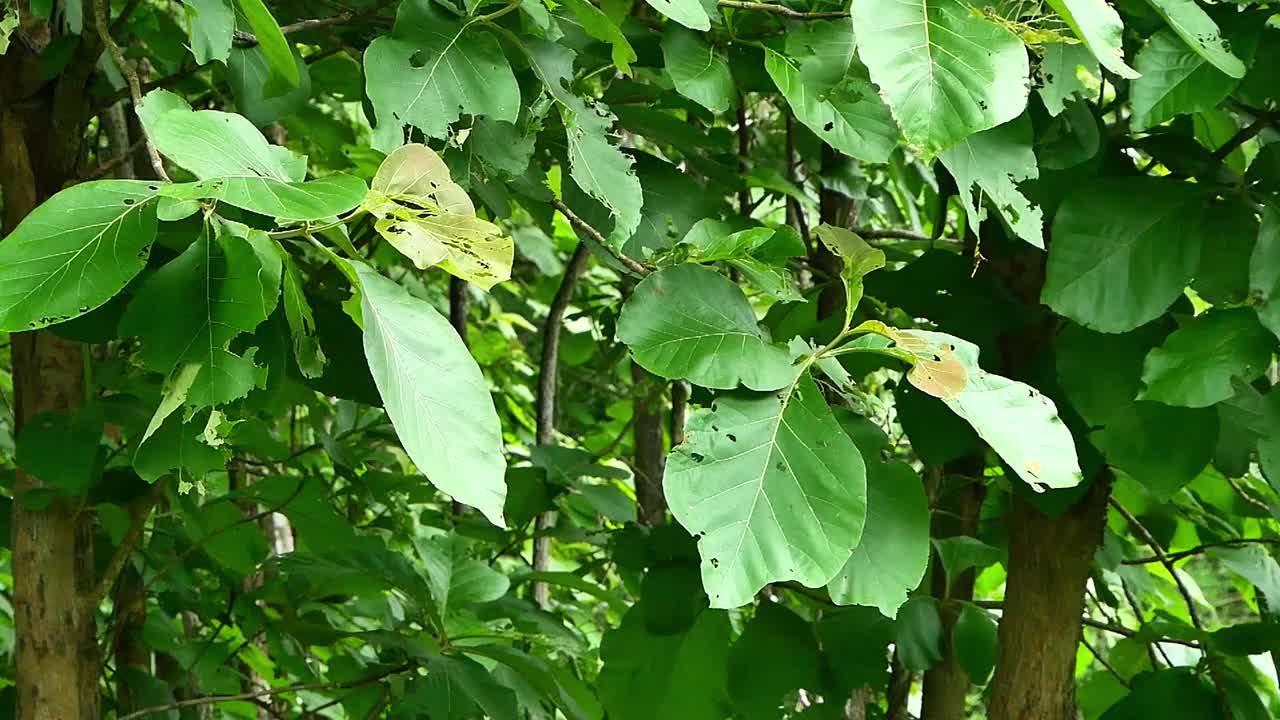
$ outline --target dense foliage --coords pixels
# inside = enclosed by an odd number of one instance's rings
[[[719,720],[723,718],[1260,719],[1280,715],[1280,388],[1280,21],[1271,2],[860,0],[561,0],[182,0],[9,0],[0,13],[0,198],[0,480],[6,517],[0,711],[21,718],[515,718]]]

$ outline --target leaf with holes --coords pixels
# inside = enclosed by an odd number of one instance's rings
[[[1018,237],[1039,248],[1044,248],[1043,227],[1043,214],[1040,208],[1031,204],[1018,188],[1018,183],[1037,178],[1039,173],[1032,144],[1033,134],[1029,117],[1023,116],[998,127],[967,137],[954,147],[941,153],[939,158],[954,177],[971,226],[977,234],[986,215],[984,198],[990,200],[1006,224]]]
[[[672,514],[698,541],[704,587],[714,608],[744,606],[766,583],[795,580],[810,588],[825,585],[841,570],[862,536],[866,507],[866,473],[860,452],[840,427],[813,379],[805,371],[789,386],[772,393],[736,392],[719,395],[711,406],[690,414],[685,441],[669,455],[663,485]]]
[[[502,434],[499,420],[481,371],[450,323],[428,303],[410,296],[408,292],[363,263],[352,263],[360,284],[365,354],[385,408],[407,454],[434,485],[457,500],[479,509],[494,525],[504,526],[502,511],[506,492]]]
[[[156,194],[163,187],[158,183],[123,180],[102,180],[76,185],[60,192],[31,212],[0,244],[0,330],[15,332],[34,329],[70,320],[99,307],[116,295],[144,268],[157,231]]]

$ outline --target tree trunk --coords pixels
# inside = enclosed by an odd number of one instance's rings
[[[1058,518],[1048,518],[1020,497],[1015,497],[1009,520],[1009,571],[1003,614],[999,628],[999,646],[989,717],[993,720],[1076,720],[1074,673],[1076,652],[1081,635],[1085,585],[1104,525],[1111,478],[1107,476],[1096,479],[1085,497]]]
[[[662,486],[665,463],[665,447],[662,405],[662,386],[655,377],[633,362],[632,366],[634,471],[639,523],[646,526],[655,526],[664,523],[667,507]]]

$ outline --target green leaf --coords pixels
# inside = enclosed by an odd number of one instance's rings
[[[631,74],[630,63],[637,59],[637,55],[619,26],[605,13],[587,0],[565,0],[565,4],[569,7],[584,30],[593,38],[610,44],[612,48],[611,58],[618,70],[624,74]]]
[[[1135,62],[1142,76],[1133,82],[1131,88],[1132,111],[1131,128],[1136,131],[1156,126],[1178,115],[1205,111],[1215,108],[1228,96],[1239,82],[1219,70],[1188,46],[1170,29],[1166,28],[1154,34],[1138,54]]]
[[[426,662],[428,673],[425,679],[418,679],[424,684],[422,707],[428,717],[441,720],[463,720],[474,717],[478,710],[493,720],[518,720],[522,717],[519,711],[516,697],[512,690],[500,684],[483,665],[464,656],[434,655]],[[421,716],[410,713],[405,718]]]
[[[432,596],[441,615],[447,617],[449,609],[458,609],[467,605],[494,601],[505,595],[510,584],[508,577],[469,555],[470,543],[458,535],[443,535],[427,538],[415,538],[415,545],[427,574]]]
[[[315,320],[304,290],[304,283],[296,264],[277,242],[283,263],[283,296],[286,319],[291,332],[294,357],[299,369],[305,377],[313,379],[322,377],[326,358],[316,336]]]
[[[743,293],[733,282],[716,272],[694,264],[682,264],[654,272],[639,283],[623,307],[618,323],[618,338],[629,346],[636,361],[647,370],[664,378],[683,378],[703,387],[730,389],[742,384],[754,390],[776,390],[793,382],[796,375],[789,352],[783,347],[769,343],[759,329],[754,312]]]
[[[574,76],[572,51],[557,44],[541,41],[530,41],[526,45],[533,68],[554,100],[559,103],[566,132],[571,178],[581,190],[604,205],[614,217],[615,223],[609,241],[620,250],[639,226],[644,196],[640,183],[632,168],[633,160],[609,140],[609,133],[615,117],[601,104],[590,104],[568,90]]]
[[[123,180],[103,180],[78,184],[60,192],[33,210],[0,244],[0,330],[17,332],[45,327],[83,315],[100,306],[120,292],[145,266],[156,233],[155,194],[162,187],[157,183]]]
[[[886,335],[895,341],[897,348],[915,355],[915,362],[907,377],[915,387],[944,401],[951,410],[966,420],[1018,475],[1036,491],[1074,487],[1082,478],[1073,439],[1059,416],[1053,401],[1028,385],[986,372],[978,363],[979,348],[972,343],[944,333],[919,330],[890,330]]]
[[[867,470],[867,514],[863,538],[840,572],[827,586],[832,600],[841,605],[852,604],[873,606],[891,620],[907,600],[908,593],[918,587],[929,563],[929,506],[920,477],[907,464],[900,462],[882,463],[877,461],[869,464]]]
[[[247,21],[271,70],[264,91],[267,96],[280,95],[299,86],[298,68],[289,44],[280,29],[276,21],[262,0],[236,0],[237,5]]]
[[[734,644],[728,659],[728,685],[730,698],[741,716],[750,720],[772,720],[783,715],[784,702],[788,694],[797,690],[817,687],[820,681],[819,649],[812,625],[779,603],[766,601],[760,604]]]
[[[1055,217],[1042,300],[1057,312],[1088,328],[1109,333],[1128,331],[1160,316],[1182,293],[1195,275],[1201,252],[1200,218],[1203,211],[1199,190],[1193,185],[1165,179],[1131,177],[1099,180],[1067,197]]]
[[[959,575],[972,568],[985,568],[1004,560],[1004,554],[1000,549],[971,537],[958,535],[934,540],[933,544],[937,551],[938,558],[942,565],[949,586]]]
[[[700,0],[645,0],[649,5],[662,14],[688,28],[695,30],[706,31],[710,29],[710,17]]]
[[[1066,398],[1089,427],[1104,426],[1113,414],[1130,403],[1140,393],[1143,362],[1148,353],[1163,340],[1164,331],[1160,323],[1153,323],[1130,332],[1119,334],[1098,333],[1071,323],[1063,328],[1055,342],[1055,356],[1058,379]]]
[[[120,332],[143,338],[140,356],[146,367],[172,379],[188,362],[202,365],[189,390],[185,403],[193,409],[227,403],[242,397],[265,379],[265,372],[253,364],[254,348],[238,355],[229,348],[233,339],[254,329],[272,313],[278,301],[282,274],[281,260],[273,242],[261,231],[219,222],[207,222],[198,238],[180,255],[149,277],[129,304],[121,320]]]
[[[969,135],[1005,123],[1021,114],[1027,101],[1029,68],[1026,50],[1017,35],[973,12],[958,0],[931,2],[924,0],[870,0],[852,5],[853,26],[858,39],[858,52],[887,101],[906,139],[929,155],[952,146]]]
[[[427,302],[411,297],[405,290],[362,263],[353,264],[360,282],[365,354],[387,412],[409,457],[433,484],[459,501],[479,509],[495,526],[504,527],[502,513],[505,494],[505,462],[500,424],[486,383],[476,363],[451,325]]]
[[[984,685],[994,669],[997,655],[997,624],[988,612],[966,602],[962,608],[952,630],[952,643],[956,659],[975,685]]]
[[[1256,312],[1262,324],[1280,338],[1280,210],[1267,204],[1262,210],[1262,220],[1257,240],[1250,260],[1249,273],[1249,283],[1250,295],[1257,298]],[[3,245],[0,245],[0,254],[3,254]]]
[[[1247,70],[1245,64],[1231,52],[1226,41],[1220,36],[1218,26],[1194,0],[1148,0],[1148,4],[1160,14],[1177,35],[1198,54],[1229,77],[1242,78]]]
[[[665,67],[679,93],[705,107],[713,113],[724,113],[737,104],[737,91],[727,60],[700,35],[676,25],[668,25],[664,34],[661,45]]]
[[[863,295],[863,277],[872,272],[885,266],[885,255],[883,251],[873,248],[857,235],[849,230],[824,224],[818,227],[815,232],[822,243],[842,261],[840,276],[846,295],[845,302],[844,327],[848,328],[851,324],[854,312]]]
[[[1040,208],[1031,204],[1017,187],[1020,182],[1037,178],[1039,174],[1035,154],[1032,148],[1032,130],[1029,118],[1024,116],[995,128],[969,136],[952,148],[941,153],[938,157],[954,177],[971,226],[977,234],[986,215],[983,199],[988,198],[1015,234],[1034,246],[1043,249],[1043,214]]]
[[[283,94],[272,96],[266,95],[271,68],[261,47],[255,47],[233,49],[227,62],[227,75],[236,103],[236,109],[256,126],[264,126],[300,110],[305,106],[312,93],[312,79],[307,64],[300,55],[294,52],[294,60],[298,67],[299,83],[297,87]]]
[[[867,607],[849,607],[826,610],[816,624],[816,629],[832,672],[842,690],[851,690],[865,685],[878,686],[888,680],[888,645],[894,641],[895,623],[887,619],[877,610]]]
[[[600,720],[603,713],[595,698],[581,682],[567,671],[541,658],[533,656],[513,647],[497,644],[477,646],[466,646],[459,648],[465,653],[495,660],[511,669],[538,692],[548,699],[570,720]]]
[[[774,394],[731,393],[718,396],[712,406],[692,413],[688,421],[685,442],[673,449],[666,466],[664,489],[672,512],[686,530],[699,537],[703,583],[714,607],[735,607],[745,604],[768,582],[796,580],[809,587],[823,586],[838,573],[861,538],[866,508],[865,469],[858,450],[840,428],[813,379],[803,372],[790,386]]]
[[[447,167],[435,152],[421,143],[401,146],[388,156],[373,179],[365,205],[376,218],[375,229],[395,247],[412,260],[420,270],[438,265],[449,273],[487,290],[497,283],[509,279],[514,255],[514,242],[495,225],[477,217],[471,200],[464,190],[452,181]]]
[[[1218,698],[1212,687],[1191,668],[1172,668],[1141,674],[1133,679],[1131,692],[1102,715],[1100,720],[1144,720],[1155,717],[1165,720],[1218,720],[1222,718]]]
[[[133,468],[144,481],[152,484],[161,477],[178,470],[180,478],[198,485],[208,474],[224,470],[229,455],[225,449],[212,447],[202,441],[202,430],[206,425],[198,418],[185,423],[180,415],[172,415],[164,421],[159,430],[138,446],[131,461]]]
[[[253,176],[221,177],[189,183],[164,186],[161,191],[163,196],[180,200],[211,199],[274,218],[281,222],[301,222],[327,219],[344,213],[358,206],[368,191],[361,179],[345,174],[334,174],[306,182],[284,182],[279,179]]]
[[[1148,401],[1136,401],[1121,408],[1112,416],[1104,430],[1094,435],[1094,443],[1103,453],[1107,463],[1131,476],[1158,499],[1168,498],[1196,477],[1212,459],[1218,437],[1218,415],[1212,408],[1193,409],[1176,407]]]
[[[848,49],[842,54],[810,54],[794,60],[766,47],[765,68],[798,119],[833,148],[853,157],[872,163],[884,163],[898,143],[899,134],[891,113],[870,82],[866,68],[854,58],[852,36],[845,25],[842,35],[834,35],[833,43]],[[826,83],[834,74],[834,82]]]
[[[235,11],[230,0],[184,0],[183,9],[192,53],[198,65],[203,65],[212,61],[227,62],[232,46],[235,22]]]
[[[461,23],[449,18],[430,3],[409,3],[400,4],[393,33],[374,39],[364,54],[367,93],[376,118],[373,147],[387,153],[404,144],[406,127],[418,128],[429,138],[446,138],[451,125],[463,114],[513,122],[517,119],[521,104],[520,91],[511,68],[497,39],[471,22]]]
[[[1270,362],[1275,338],[1259,324],[1254,312],[1247,308],[1210,311],[1191,319],[1186,325],[1169,336],[1161,346],[1151,351],[1145,361],[1142,380],[1147,387],[1139,397],[1172,405],[1191,407],[1206,407],[1235,396],[1233,381],[1251,382],[1263,374]]]
[[[898,661],[910,671],[925,672],[942,660],[945,637],[937,600],[929,596],[915,596],[902,606],[895,622],[895,643]]]
[[[625,614],[620,626],[605,635],[600,648],[601,668],[598,681],[601,700],[612,720],[646,720],[677,717],[688,720],[721,720],[726,716],[729,702],[726,671],[731,630],[728,614],[722,611],[702,610],[689,628],[672,634],[656,634],[645,628],[645,604],[650,601],[648,595]]]
[[[1104,0],[1048,0],[1049,4],[1067,23],[1081,41],[1106,69],[1125,79],[1133,79],[1139,77],[1138,73],[1125,64],[1122,39],[1124,27],[1117,11]]]
[[[1068,100],[1074,97],[1085,99],[1089,91],[1079,77],[1078,69],[1082,67],[1093,77],[1099,77],[1100,73],[1097,61],[1087,47],[1078,43],[1056,42],[1044,44],[1044,55],[1039,67],[1040,85],[1037,89],[1048,112],[1054,116],[1061,114]]]
[[[1238,548],[1213,548],[1208,551],[1209,557],[1222,563],[1226,568],[1239,575],[1263,593],[1268,603],[1268,613],[1271,618],[1280,617],[1280,565],[1265,547],[1257,544]]]
[[[1280,623],[1268,622],[1264,623],[1253,622],[1239,624],[1216,630],[1210,634],[1210,641],[1215,650],[1223,654],[1241,656],[1264,654],[1280,647]]]

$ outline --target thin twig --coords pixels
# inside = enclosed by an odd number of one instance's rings
[[[719,0],[718,7],[758,11],[774,13],[790,19],[801,20],[839,19],[849,17],[849,13],[845,11],[805,12],[800,12],[784,6],[770,3],[738,0]]]
[[[1108,502],[1115,510],[1123,516],[1130,526],[1151,548],[1153,552],[1172,577],[1185,602],[1192,625],[1199,631],[1204,632],[1204,626],[1201,620],[1192,595],[1162,547],[1145,526],[1113,497]],[[1217,690],[1220,707],[1224,720],[1232,720],[1233,715],[1227,698],[1225,686],[1221,676],[1216,655],[1205,648],[1204,653],[1208,664],[1209,674]]]
[[[146,139],[139,139],[122,152],[111,159],[100,164],[96,167],[82,175],[79,179],[81,181],[88,181],[101,178],[112,172],[118,167],[127,161],[130,161],[135,153],[146,146]]]
[[[1173,562],[1193,556],[1201,554],[1210,549],[1220,547],[1235,547],[1252,544],[1275,544],[1280,545],[1280,538],[1240,538],[1236,539],[1207,543],[1186,550],[1173,553],[1167,553],[1162,556],[1151,556],[1121,561],[1126,565],[1140,565],[1168,561]]]
[[[1234,478],[1227,478],[1227,482],[1232,489],[1242,500],[1258,509],[1269,517],[1272,512],[1271,508],[1261,499],[1255,496],[1238,483]]]
[[[651,271],[648,267],[619,251],[614,248],[602,233],[577,215],[561,200],[557,198],[552,200],[553,206],[566,217],[569,222],[584,232],[630,271],[641,276],[647,275]]]
[[[1274,119],[1270,113],[1263,112],[1256,118],[1254,122],[1239,131],[1213,153],[1213,160],[1219,163],[1223,161],[1233,152],[1246,142],[1255,137]]]
[[[98,34],[117,68],[124,77],[128,86],[135,114],[140,111],[142,96],[139,78],[133,67],[128,63],[121,50],[112,37],[108,17],[107,0],[93,0],[93,7]],[[169,181],[160,156],[150,138],[144,122],[139,124],[150,161],[158,179]]]
[[[1082,624],[1086,626],[1124,637],[1133,638],[1146,635],[1124,626],[1102,621],[1089,617],[1082,617]],[[1173,644],[1194,648],[1201,648],[1200,643],[1193,641],[1176,638],[1159,637],[1153,638],[1153,642]],[[1004,601],[975,600],[971,603],[981,608],[1003,610]]]
[[[890,229],[858,228],[853,231],[864,239],[894,239],[923,242],[929,242],[933,241],[931,237],[911,231],[898,229]]]
[[[166,704],[153,706],[120,716],[117,720],[132,720],[155,714],[184,708],[238,701],[254,701],[261,698],[304,691],[316,691],[350,689],[367,686],[394,675],[405,673],[418,667],[414,664],[407,663],[380,672],[369,677],[353,681],[337,682],[309,683],[244,693],[221,695],[211,695],[187,699]]]
[[[1116,668],[1108,662],[1104,655],[1091,645],[1082,633],[1081,642],[1097,661],[1117,679],[1125,688],[1129,688],[1130,684],[1126,678],[1118,672]]]
[[[89,604],[93,607],[98,606],[110,592],[132,553],[140,541],[147,521],[153,509],[163,495],[167,476],[158,480],[148,494],[134,510],[132,514],[130,527],[111,557],[101,578],[95,588]]]

